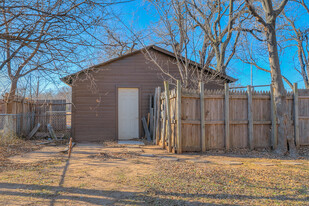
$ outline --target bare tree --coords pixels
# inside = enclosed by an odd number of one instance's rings
[[[291,155],[296,155],[296,150],[295,146],[294,139],[291,114],[286,113],[287,109],[286,91],[284,87],[280,66],[277,42],[276,23],[277,18],[283,10],[289,0],[282,0],[279,4],[275,10],[272,0],[255,1],[245,0],[248,8],[252,16],[253,15],[263,28],[266,39],[268,50],[269,58],[269,62],[271,70],[272,85],[274,90],[274,99],[279,122],[278,133],[278,142],[277,153],[283,154],[289,151]],[[258,7],[261,2],[262,7]]]
[[[245,13],[245,8],[243,3],[239,3],[239,1],[229,0],[204,1],[200,0],[199,1],[191,0],[192,1],[186,0],[186,7],[191,18],[193,18],[196,25],[202,29],[206,41],[204,42],[203,46],[210,44],[212,49],[213,54],[216,58],[216,70],[222,73],[226,73],[226,69],[231,60],[235,54],[237,45],[241,32],[238,28],[239,28],[241,24],[244,19],[239,18]],[[228,53],[228,46],[232,44],[230,53]],[[236,34],[233,39],[233,33],[237,33]],[[203,47],[202,52],[205,51]]]
[[[290,35],[290,37],[286,39],[289,41],[293,41],[292,46],[295,46],[297,49],[297,57],[299,65],[300,68],[296,67],[295,68],[295,69],[302,77],[306,89],[309,89],[309,28],[304,28],[302,29],[298,27],[296,23],[296,19],[292,17],[290,17],[285,13],[283,13],[283,15],[289,24],[292,31],[292,35],[290,31],[287,35]],[[309,15],[309,11],[307,6],[304,1],[299,2],[301,3],[308,13]]]
[[[208,8],[212,1],[203,1],[203,5],[199,5],[194,1],[173,0],[168,2],[164,1],[151,1],[157,10],[160,18],[160,25],[155,29],[157,36],[160,40],[160,43],[171,49],[176,59],[174,63],[178,67],[183,87],[196,87],[199,81],[209,82],[218,80],[218,76],[225,75],[225,69],[231,60],[236,51],[236,47],[240,34],[240,32],[236,35],[234,39],[232,37],[232,30],[231,26],[234,22],[238,15],[230,17],[229,26],[221,31],[221,25],[226,20],[224,17],[229,6],[226,8],[216,9]],[[199,20],[201,16],[206,18],[205,13],[210,15],[215,20],[214,16],[218,16],[214,32],[217,39],[210,37],[207,29],[204,24],[206,23]],[[224,59],[227,53],[228,46],[231,39],[236,41],[233,48],[232,48],[226,61]],[[168,76],[172,79],[179,78],[174,76],[164,69],[161,65],[157,66]],[[156,57],[151,57],[153,62],[157,61]],[[222,85],[223,81],[222,81],[217,83]],[[203,11],[199,9],[203,7]]]
[[[72,68],[82,68],[87,62],[89,58],[88,54],[97,46],[102,43],[94,34],[102,23],[107,17],[107,7],[111,5],[123,1],[109,1],[73,0],[67,1],[57,0],[53,1],[35,0],[24,1],[12,0],[2,0],[0,6],[1,11],[0,30],[0,53],[3,59],[0,65],[0,71],[6,73],[10,80],[11,84],[7,102],[11,102],[15,97],[18,81],[30,73],[43,71],[47,74],[52,73],[70,73]],[[9,114],[12,109],[8,103],[7,111]]]
[[[263,45],[255,46],[254,49],[254,53],[252,50],[252,42],[251,45],[248,41],[252,41],[253,39],[249,37],[247,42],[244,42],[241,46],[243,49],[243,51],[239,52],[241,54],[236,55],[239,60],[244,63],[247,64],[254,66],[257,69],[268,73],[271,74],[271,70],[261,66],[257,60],[257,57],[260,61],[265,55],[264,54],[265,47],[264,49],[263,41],[257,40]],[[286,77],[283,74],[282,77],[283,79],[286,83],[292,89],[293,89],[293,85],[291,81]],[[261,52],[258,50],[262,50]],[[258,47],[262,46],[261,47],[261,48]]]

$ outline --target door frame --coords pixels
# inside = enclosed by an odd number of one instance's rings
[[[115,96],[116,100],[116,113],[115,111],[116,117],[116,121],[115,123],[116,127],[115,132],[117,139],[118,140],[119,140],[118,131],[118,89],[121,88],[134,88],[138,89],[138,119],[139,117],[138,122],[138,138],[142,137],[141,136],[141,91],[141,87],[140,85],[132,84],[116,84],[116,98]]]

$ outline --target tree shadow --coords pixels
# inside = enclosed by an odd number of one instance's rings
[[[84,189],[72,187],[63,187],[63,179],[62,177],[59,186],[49,186],[30,184],[0,183],[0,188],[9,190],[1,191],[0,194],[5,195],[27,197],[33,197],[34,194],[28,191],[43,190],[47,190],[54,193],[52,195],[48,195],[40,193],[35,194],[36,197],[51,200],[50,205],[54,206],[57,200],[65,200],[76,201],[98,205],[108,205],[118,203],[122,203],[128,205],[227,205],[225,204],[205,203],[197,200],[204,198],[212,199],[213,201],[222,199],[234,201],[239,200],[243,201],[247,199],[252,200],[264,200],[296,201],[305,203],[309,201],[309,197],[300,199],[301,198],[296,198],[288,197],[284,195],[270,196],[237,195],[227,194],[196,194],[172,192],[154,191],[150,192],[129,192],[113,190]],[[197,199],[193,201],[183,200],[174,200],[173,197],[180,197],[186,199]],[[238,205],[229,203],[228,205]],[[15,189],[20,191],[11,191]],[[21,189],[26,191],[20,192]],[[85,197],[82,195],[90,195]],[[60,194],[62,193],[69,193],[67,194]]]

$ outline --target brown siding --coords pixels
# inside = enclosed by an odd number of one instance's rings
[[[73,115],[72,119],[73,129],[72,134],[76,141],[101,141],[109,139],[112,140],[117,140],[117,87],[138,87],[140,94],[140,118],[149,112],[149,96],[153,94],[155,87],[159,86],[163,87],[163,78],[158,69],[151,63],[147,62],[144,55],[141,52],[118,60],[107,65],[101,66],[98,71],[89,72],[88,75],[84,74],[72,85],[72,100],[73,104],[72,111]],[[158,57],[162,63],[169,63],[168,67],[170,72],[176,75],[179,74],[176,65],[172,64],[167,56],[157,52]],[[208,88],[212,89],[222,87],[214,84],[208,84]],[[143,132],[141,126],[141,122],[139,122],[140,126],[140,136],[143,136]],[[86,76],[93,78],[95,80],[91,81]],[[96,85],[94,87],[90,85]]]

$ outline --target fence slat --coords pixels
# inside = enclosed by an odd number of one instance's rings
[[[206,144],[205,127],[205,116],[204,97],[204,83],[202,82],[199,83],[200,95],[200,109],[201,129],[200,133],[201,143],[201,148],[202,152],[205,152],[206,150]]]
[[[177,112],[176,110],[177,131],[177,153],[181,154],[182,152],[182,135],[181,130],[182,132],[181,113],[181,83],[178,79],[177,82],[177,86],[176,106]]]
[[[165,93],[166,110],[167,119],[166,128],[167,126],[166,134],[168,142],[168,152],[171,152],[172,151],[171,138],[171,126],[170,109],[170,98],[169,85],[167,81],[164,81]]]
[[[277,147],[278,138],[277,135],[277,123],[276,110],[274,101],[273,88],[274,87],[270,86],[270,93],[271,101],[270,99],[271,107],[271,120],[272,124],[271,129],[271,145],[273,149],[276,149]]]
[[[299,148],[300,144],[299,125],[299,111],[298,107],[299,103],[298,96],[298,87],[297,83],[294,83],[293,87],[294,97],[294,126],[296,147]]]
[[[253,150],[254,148],[253,125],[253,119],[252,102],[252,88],[249,84],[247,87],[248,101],[248,129],[249,145],[250,149]]]
[[[225,108],[224,112],[225,111],[224,115],[225,127],[225,146],[228,151],[230,148],[230,130],[229,123],[230,125],[229,120],[229,86],[226,82],[225,84]]]

